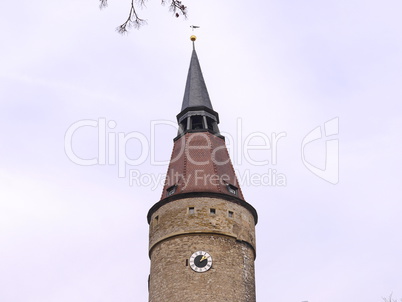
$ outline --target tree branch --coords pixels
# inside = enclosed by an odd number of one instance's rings
[[[386,302],[398,302],[398,301],[397,299],[393,299],[393,293],[391,293],[389,297],[389,298],[382,297],[383,301]],[[400,301],[402,302],[402,298]]]
[[[171,0],[170,7],[170,11],[172,11],[176,17],[178,17],[180,16],[179,11],[186,19],[187,17],[187,7],[184,5],[183,5],[181,1],[177,0]],[[166,0],[161,0],[163,5],[164,4],[166,3]]]
[[[100,9],[107,7],[108,3],[107,4],[107,0],[100,0],[100,4],[99,5]]]
[[[137,13],[135,9],[134,2],[134,0],[131,0],[131,6],[128,18],[125,22],[116,28],[117,32],[121,34],[123,34],[127,33],[129,28],[134,27],[134,28],[139,29],[142,25],[146,24],[146,20],[140,18]],[[140,0],[140,4],[143,5],[145,0]],[[102,1],[108,1],[106,0],[99,0]]]
[[[145,6],[145,2],[148,0],[131,0],[131,5],[128,17],[125,22],[116,28],[117,32],[121,34],[127,33],[129,29],[133,27],[139,29],[143,25],[147,23],[146,20],[142,19],[139,17],[135,8],[134,1],[138,2],[140,6]],[[175,16],[179,17],[181,13],[187,19],[187,7],[181,3],[183,2],[179,0],[161,0],[162,5],[166,4],[166,2],[170,2],[169,6],[169,10],[172,11]],[[100,1],[99,5],[101,9],[107,7],[108,3],[108,0],[98,0]]]

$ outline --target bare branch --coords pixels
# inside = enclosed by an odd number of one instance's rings
[[[99,4],[100,9],[107,7],[108,3],[107,4],[107,0],[99,0],[100,2],[100,6]]]
[[[393,293],[391,293],[389,297],[389,298],[382,297],[383,301],[386,302],[398,302],[398,300],[393,298],[392,295],[393,297]],[[401,301],[402,302],[402,298]]]
[[[121,34],[128,33],[129,29],[135,27],[133,28],[139,29],[143,25],[147,23],[144,19],[140,18],[138,14],[135,7],[135,1],[137,6],[144,7],[147,0],[131,0],[131,4],[129,13],[128,17],[125,22],[116,28],[116,31]],[[161,0],[162,5],[169,3],[169,10],[173,12],[176,17],[180,17],[181,14],[187,19],[187,6],[183,5],[181,0]],[[100,9],[104,8],[108,6],[108,0],[99,0]]]
[[[117,32],[121,33],[119,34],[124,34],[128,32],[128,29],[133,27],[137,29],[139,29],[142,25],[146,24],[146,20],[139,18],[139,17],[135,9],[134,2],[134,0],[131,0],[131,6],[128,18],[125,22],[116,28]],[[144,0],[139,0],[141,5],[144,5]]]
[[[138,3],[139,1],[140,6],[142,7],[146,6],[145,5],[146,0],[137,0]]]
[[[180,17],[180,12],[186,19],[187,17],[187,7],[184,5],[183,5],[181,1],[177,0],[171,0],[170,7],[170,11],[172,11],[176,17]],[[166,0],[161,0],[161,3],[164,4],[166,3]]]

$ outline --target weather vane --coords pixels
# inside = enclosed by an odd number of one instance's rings
[[[200,26],[193,25],[189,26],[193,29],[191,30],[194,31],[194,29],[200,28]]]

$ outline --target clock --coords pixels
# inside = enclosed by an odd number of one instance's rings
[[[193,253],[190,258],[189,260],[190,266],[195,272],[199,272],[200,273],[208,271],[212,266],[212,258],[210,254],[204,251],[198,251],[194,253]]]

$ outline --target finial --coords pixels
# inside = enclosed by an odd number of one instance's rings
[[[195,50],[195,43],[194,43],[197,37],[194,35],[193,34],[190,38],[190,39],[193,43],[193,50]],[[193,29],[191,30],[194,31],[194,29],[200,28],[200,26],[193,25],[189,26]]]
[[[194,35],[193,34],[190,38],[190,39],[192,42],[193,46],[193,50],[195,50],[195,43],[193,42],[195,42],[197,37]]]

